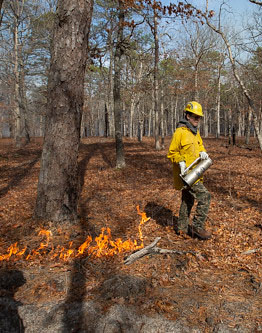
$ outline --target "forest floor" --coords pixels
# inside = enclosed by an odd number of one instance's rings
[[[228,146],[226,139],[204,138],[204,144],[214,163],[205,174],[204,183],[211,193],[212,197],[207,226],[214,236],[207,241],[176,235],[173,228],[178,216],[181,194],[173,189],[172,166],[166,157],[167,151],[171,138],[166,138],[165,150],[159,151],[154,150],[154,139],[144,138],[142,143],[129,139],[124,139],[127,168],[119,170],[115,168],[115,146],[113,140],[104,138],[90,138],[82,140],[79,159],[81,191],[79,209],[79,224],[54,225],[48,222],[42,223],[32,218],[36,196],[41,152],[41,142],[35,138],[28,146],[17,150],[10,139],[0,140],[0,255],[1,273],[9,271],[23,272],[24,278],[6,292],[0,282],[0,296],[10,293],[17,302],[24,304],[37,304],[52,301],[83,301],[101,298],[105,311],[114,304],[139,307],[140,312],[149,315],[159,314],[170,320],[183,319],[188,326],[201,328],[202,332],[212,332],[216,325],[223,323],[234,330],[242,326],[250,332],[262,332],[262,187],[261,154],[255,139],[247,147],[238,137],[237,146]],[[197,255],[191,253],[168,255],[157,254],[143,257],[130,265],[124,265],[124,258],[143,242],[146,247],[157,237],[161,237],[157,247],[170,250],[194,251]],[[146,284],[142,292],[138,289],[119,292],[115,289],[105,291],[105,282],[114,277],[126,278],[131,276]],[[141,224],[141,212],[145,212],[150,219]],[[98,241],[103,245],[107,245],[107,249],[97,249]],[[121,252],[116,254],[116,246],[122,246]],[[83,243],[87,245],[86,249],[80,247]]]

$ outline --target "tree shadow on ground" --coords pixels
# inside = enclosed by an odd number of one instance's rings
[[[14,296],[19,287],[26,283],[26,279],[24,277],[22,272],[18,270],[0,270],[0,332],[4,333],[8,333],[17,332],[21,333],[25,332],[23,323],[18,313],[18,306],[22,306],[22,303],[18,302],[14,299]]]
[[[14,168],[12,168],[13,176],[11,180],[8,184],[8,185],[1,189],[0,192],[0,197],[2,197],[7,194],[9,190],[13,189],[14,187],[18,187],[23,179],[28,175],[33,168],[35,164],[39,161],[41,155],[41,151],[37,151],[37,156],[31,161],[22,166],[20,164],[18,167]]]
[[[72,263],[70,277],[70,284],[67,292],[67,296],[63,305],[63,333],[76,332],[95,332],[96,326],[99,319],[99,308],[99,303],[93,303],[87,299],[88,291],[87,286],[94,277],[100,281],[104,281],[117,274],[117,269],[115,261],[101,258],[93,258],[85,255],[75,258]],[[105,152],[105,148],[111,147],[111,144],[100,143],[100,144],[81,145],[85,155],[79,163],[79,195],[83,191],[86,170],[91,158],[97,154],[101,154],[103,160],[109,169],[113,165],[110,159]],[[80,231],[82,244],[86,239],[87,235],[91,236],[93,240],[98,236],[101,231],[98,228],[91,220],[89,214],[88,203],[92,197],[87,197],[85,201],[80,205],[79,209],[80,217],[78,226]],[[98,288],[96,291],[97,296],[102,304],[106,296],[106,290]],[[72,311],[73,307],[76,309]],[[100,168],[100,166],[95,167]]]
[[[159,205],[153,202],[149,202],[145,207],[145,212],[148,217],[150,217],[156,221],[156,223],[164,227],[170,226],[175,228],[177,225],[177,217],[173,215],[173,212],[169,209]]]

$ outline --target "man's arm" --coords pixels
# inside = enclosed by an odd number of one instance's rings
[[[182,134],[181,131],[176,130],[173,136],[169,149],[167,156],[171,161],[171,162],[179,164],[177,163],[184,161],[184,156],[182,156],[180,152],[181,150],[181,138]]]

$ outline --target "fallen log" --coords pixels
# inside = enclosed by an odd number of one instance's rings
[[[196,256],[198,255],[193,251],[183,251],[175,250],[163,249],[156,246],[156,245],[159,241],[161,238],[162,237],[157,237],[154,241],[147,246],[142,249],[137,251],[128,256],[124,259],[124,264],[129,265],[136,261],[137,260],[147,255],[154,254],[178,254],[180,255],[190,253]]]

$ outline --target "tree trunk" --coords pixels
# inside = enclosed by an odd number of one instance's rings
[[[195,64],[194,79],[194,100],[199,101],[199,97],[198,84],[198,69],[199,61],[197,58]]]
[[[124,148],[122,136],[122,106],[120,88],[121,90],[121,60],[123,53],[124,48],[123,43],[124,14],[124,10],[122,0],[118,0],[119,8],[118,18],[119,20],[118,25],[117,40],[117,44],[115,49],[114,62],[114,87],[113,91],[114,95],[114,106],[115,128],[116,152],[116,167],[121,168],[125,167],[125,163]]]
[[[14,29],[13,35],[14,43],[14,76],[15,80],[14,85],[14,100],[15,104],[14,109],[14,132],[15,144],[18,149],[22,146],[22,139],[21,130],[22,126],[21,121],[22,121],[21,116],[20,104],[19,85],[19,65],[18,44],[18,18],[19,17],[15,16]]]
[[[164,95],[163,88],[161,88],[161,94],[160,111],[160,124],[161,140],[161,147],[163,150],[164,146],[164,140],[165,136],[164,125]]]
[[[220,136],[220,117],[221,99],[221,77],[222,61],[221,62],[218,66],[218,76],[217,93],[217,115],[216,113],[217,119],[216,137],[217,138],[221,137]]]
[[[29,121],[29,116],[27,102],[26,92],[25,83],[25,79],[24,64],[21,58],[20,65],[19,90],[20,110],[21,116],[23,116],[24,131],[25,139],[25,145],[28,144],[29,144],[30,140]]]
[[[152,102],[152,106],[150,104],[149,106],[148,122],[148,137],[150,137],[153,132],[152,128],[153,126],[154,121],[153,118],[152,111],[154,110],[154,106],[152,101],[151,103],[149,102],[151,104]],[[153,102],[153,99],[152,100]]]
[[[105,127],[104,136],[107,137],[109,136],[109,119],[108,112],[107,103],[104,104],[105,112],[105,118],[104,116],[105,120]]]
[[[232,143],[232,111],[230,108],[228,111],[228,142],[230,146]]]
[[[108,84],[108,98],[107,96],[108,102],[108,117],[109,129],[108,136],[114,137],[115,135],[114,113],[114,97],[113,88],[114,84],[113,77],[113,60],[114,58],[113,47],[112,32],[113,28],[111,27],[108,38],[109,53],[110,57],[109,63]]]
[[[56,19],[55,23],[51,57],[51,62],[48,83],[48,95],[44,142],[41,163],[35,212],[35,217],[57,222],[68,221],[75,221],[77,217],[77,206],[79,193],[78,178],[78,167],[77,162],[80,139],[81,116],[82,116],[84,97],[84,81],[85,71],[88,54],[88,38],[93,6],[93,0],[58,0]]]
[[[158,25],[156,9],[154,7],[154,26],[153,30],[154,34],[155,49],[154,62],[154,103],[155,123],[155,146],[156,150],[161,150],[160,137],[159,110],[159,72],[158,68],[159,64],[159,44],[158,29]]]
[[[248,144],[249,144],[250,138],[251,126],[252,114],[250,108],[248,108],[248,111],[246,117],[246,126],[245,139],[245,143]]]
[[[134,137],[134,121],[135,105],[135,97],[136,96],[132,95],[130,101],[130,106],[129,123],[129,137],[132,138]]]
[[[205,107],[204,115],[203,124],[203,129],[204,135],[202,136],[207,137],[208,137],[209,132],[209,128],[208,124],[209,116],[210,116],[207,112]]]

